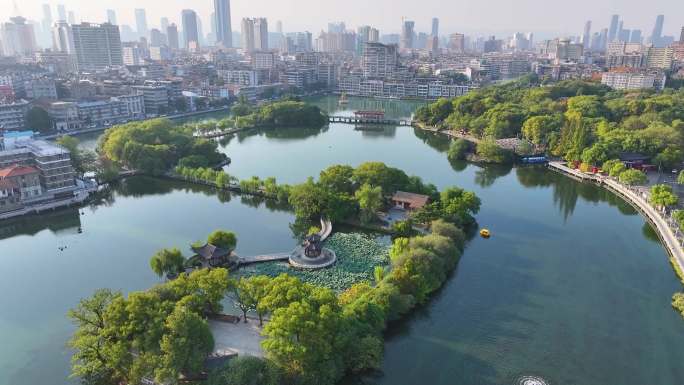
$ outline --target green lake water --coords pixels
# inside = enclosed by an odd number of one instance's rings
[[[234,160],[226,170],[239,178],[276,176],[279,182],[296,183],[334,163],[358,164],[377,159],[444,188],[454,184],[475,191],[484,202],[477,222],[493,231],[492,239],[472,239],[455,273],[429,303],[388,329],[384,364],[380,374],[344,381],[350,384],[454,384],[465,385],[514,384],[521,375],[537,375],[554,385],[639,385],[647,383],[673,385],[684,382],[684,321],[670,307],[670,296],[681,287],[668,262],[666,253],[648,225],[630,206],[595,186],[576,182],[541,168],[483,167],[446,161],[447,140],[406,127],[360,130],[351,125],[334,124],[321,130],[293,129],[285,132],[245,133],[222,142],[222,149]],[[69,353],[65,346],[72,329],[64,313],[99,286],[126,291],[144,289],[159,281],[148,268],[148,257],[160,248],[175,246],[187,251],[187,245],[219,227],[234,230],[239,238],[238,253],[247,254],[285,250],[295,243],[288,225],[294,218],[290,213],[252,205],[249,200],[177,183],[146,178],[132,178],[101,199],[79,210],[58,211],[50,215],[0,222],[0,291],[0,384],[67,384]],[[353,99],[341,114],[360,109],[384,109],[390,117],[407,117],[419,103]],[[336,98],[320,98],[313,101],[332,113],[338,109]]]

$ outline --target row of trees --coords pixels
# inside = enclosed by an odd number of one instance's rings
[[[178,125],[167,119],[154,119],[152,120],[134,122],[110,128],[102,135],[98,148],[100,154],[115,163],[128,168],[152,174],[162,174],[174,167],[181,161],[195,166],[200,165],[213,165],[223,162],[226,158],[225,154],[220,153],[216,142],[204,139],[193,137],[192,128]]]
[[[418,120],[426,124],[446,129],[464,130],[477,137],[494,139],[521,136],[540,146],[545,147],[550,154],[563,157],[570,161],[580,161],[592,165],[599,165],[623,152],[639,152],[652,156],[654,163],[667,169],[675,167],[684,157],[684,90],[675,91],[668,89],[660,93],[645,91],[615,91],[596,83],[580,81],[567,81],[548,86],[539,87],[533,79],[525,78],[517,82],[483,88],[452,100],[443,99],[417,110],[415,115]]]

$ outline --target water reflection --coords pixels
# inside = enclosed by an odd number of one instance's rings
[[[509,174],[513,167],[511,163],[507,165],[488,165],[477,170],[475,174],[475,182],[479,187],[485,188],[493,185],[496,180]]]
[[[623,215],[637,215],[638,213],[634,208],[622,199],[609,191],[594,184],[586,182],[577,182],[571,179],[553,172],[540,172],[543,166],[525,166],[516,168],[516,175],[519,182],[526,187],[552,187],[553,191],[553,200],[566,221],[574,213],[579,197],[585,201],[594,203],[605,202],[617,208]]]
[[[32,215],[28,216],[0,221],[0,239],[4,239],[20,235],[34,235],[46,229],[56,234],[72,233],[78,233],[81,228],[80,211],[76,208],[66,208],[40,214],[39,221],[37,216]]]
[[[397,126],[381,125],[358,124],[354,126],[354,130],[361,132],[362,136],[366,138],[380,137],[393,138],[397,135],[396,134]]]
[[[422,130],[417,128],[413,128],[414,135],[430,147],[438,151],[443,153],[447,152],[450,146],[451,142],[449,138],[444,135]]]
[[[317,106],[329,114],[344,115],[350,115],[355,111],[362,110],[385,111],[385,118],[394,119],[409,118],[418,107],[426,103],[422,101],[404,101],[398,102],[394,100],[371,99],[352,97],[348,97],[348,104],[344,105],[339,105],[339,97],[335,96],[329,96],[325,97],[318,97],[304,100]]]

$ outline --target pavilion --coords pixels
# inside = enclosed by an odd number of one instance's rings
[[[420,209],[426,205],[429,201],[429,196],[413,193],[401,191],[397,191],[392,197],[391,200],[394,207],[403,210],[412,211]]]

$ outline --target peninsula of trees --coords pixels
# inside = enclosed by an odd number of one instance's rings
[[[458,131],[474,137],[489,140],[516,137],[526,138],[540,149],[551,155],[590,165],[600,165],[607,160],[617,158],[620,152],[641,153],[650,156],[655,164],[669,170],[684,159],[684,88],[677,91],[670,89],[657,93],[650,91],[614,91],[598,83],[579,81],[565,81],[551,85],[540,85],[534,77],[526,77],[518,81],[477,90],[452,100],[443,99],[419,109],[414,117],[423,124],[441,129]]]

